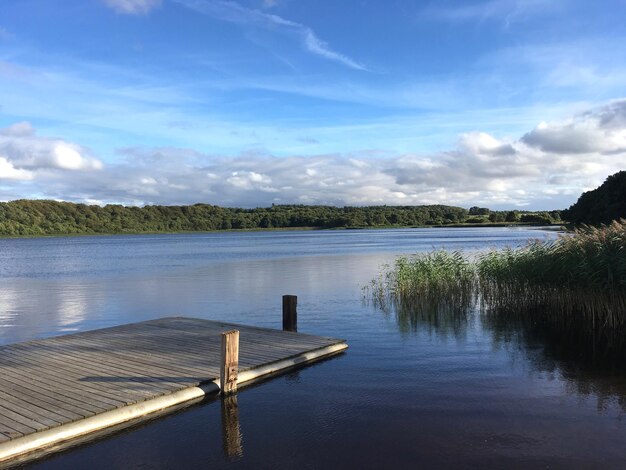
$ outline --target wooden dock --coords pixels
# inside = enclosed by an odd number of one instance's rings
[[[291,332],[187,318],[174,317],[8,345],[0,347],[0,463],[98,431],[142,418],[170,407],[220,391],[222,332],[237,329],[240,335],[238,365],[234,386],[337,353],[348,347],[342,340]]]

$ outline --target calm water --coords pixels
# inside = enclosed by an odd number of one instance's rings
[[[529,238],[552,238],[553,232],[519,229],[411,229],[403,230],[235,233],[0,240],[0,344],[174,315],[184,315],[280,328],[282,293],[299,295],[299,329],[303,332],[347,338],[350,348],[345,354],[238,392],[241,455],[227,455],[223,442],[220,401],[210,400],[168,416],[43,460],[31,466],[47,468],[380,468],[393,465],[399,468],[433,467],[530,468],[588,467],[621,468],[626,467],[626,375],[622,370],[590,363],[570,348],[545,340],[540,333],[485,321],[478,316],[467,319],[398,318],[361,303],[361,289],[378,271],[379,266],[400,255],[441,247],[471,251],[524,244]]]

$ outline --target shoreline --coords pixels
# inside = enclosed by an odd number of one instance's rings
[[[0,234],[0,240],[5,239],[28,239],[51,238],[88,237],[101,237],[151,235],[205,234],[220,233],[264,232],[293,231],[329,231],[352,230],[373,230],[406,229],[451,228],[504,228],[509,227],[544,228],[548,230],[565,230],[565,224],[551,224],[523,223],[518,223],[451,224],[441,225],[412,225],[402,226],[398,225],[372,226],[338,227],[283,227],[261,228],[229,229],[224,229],[192,231],[139,231],[117,232],[93,232],[71,233],[35,234],[23,235],[4,235]]]

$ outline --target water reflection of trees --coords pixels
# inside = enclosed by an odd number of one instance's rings
[[[435,305],[426,303],[409,305],[396,304],[387,306],[386,313],[394,316],[400,331],[406,333],[423,331],[445,339],[452,338],[463,341],[476,323],[483,332],[488,334],[495,347],[508,351],[513,356],[522,355],[535,371],[552,375],[558,374],[565,382],[568,393],[596,397],[599,409],[604,409],[613,401],[626,411],[626,340],[623,335],[603,336],[581,328],[573,322],[568,325],[561,325],[522,318],[500,312],[480,310],[480,306],[460,312],[444,304]]]

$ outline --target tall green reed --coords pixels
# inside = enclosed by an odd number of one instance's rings
[[[431,310],[435,313],[448,312],[459,313],[474,305],[476,298],[476,280],[475,269],[471,262],[460,252],[447,252],[442,250],[409,257],[398,258],[392,267],[386,266],[385,270],[365,288],[367,295],[376,305],[384,310],[394,307],[398,309],[408,308],[412,309]]]
[[[544,242],[535,241],[523,248],[492,251],[471,259],[460,252],[437,251],[398,259],[393,266],[388,266],[366,289],[366,296],[382,309],[395,308],[397,312],[423,311],[438,315],[448,312],[456,314],[470,311],[478,305],[483,313],[491,315],[517,316],[552,324],[561,329],[584,331],[588,328],[608,338],[626,331],[626,220],[621,220],[602,227],[583,227],[570,234],[560,236],[556,241]]]
[[[492,311],[538,315],[547,320],[558,323],[581,322],[595,329],[623,329],[626,325],[626,221],[614,221],[610,226],[580,228],[571,235],[565,235],[552,242],[535,242],[522,249],[495,251],[482,255],[476,265],[479,282],[479,290],[485,306]]]

